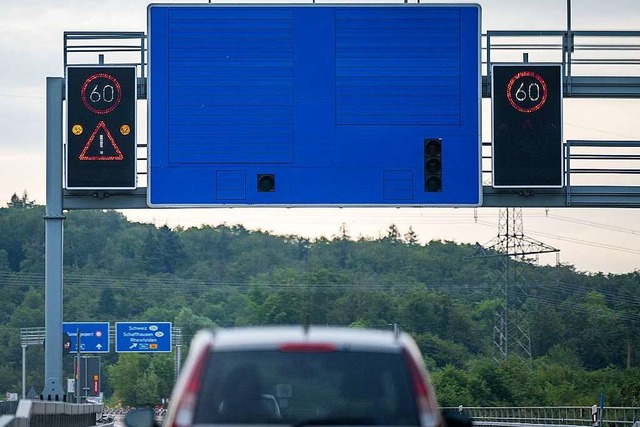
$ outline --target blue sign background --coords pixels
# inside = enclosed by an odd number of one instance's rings
[[[172,341],[171,328],[171,322],[117,322],[115,336],[116,352],[144,353],[149,352],[153,353],[160,352],[171,352]]]
[[[81,353],[107,353],[110,351],[109,342],[109,328],[110,324],[107,322],[63,322],[63,332],[69,336],[71,347],[69,350],[70,353],[77,353],[77,331],[80,330],[80,335]]]
[[[474,206],[482,204],[480,120],[481,97],[480,8],[476,5],[401,4],[397,5],[206,5],[150,5],[149,10],[149,149],[148,206],[290,206],[423,206],[427,205]],[[425,139],[442,138],[442,191],[425,191]],[[266,188],[257,184],[265,175],[272,178]]]

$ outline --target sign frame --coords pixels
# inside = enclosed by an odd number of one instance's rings
[[[155,4],[148,7],[149,82],[148,89],[148,119],[147,206],[151,208],[244,207],[474,207],[482,206],[482,140],[481,7],[476,4],[419,4],[403,5],[381,4],[335,4],[317,5],[301,4],[201,5]],[[284,126],[294,123],[292,143],[287,137],[276,142],[274,152],[268,151],[265,132],[238,142],[238,134],[226,121],[211,132],[220,135],[212,146],[190,149],[208,137],[191,137],[184,133],[191,126],[200,132],[205,124],[191,119],[201,114],[218,119],[212,111],[221,112],[219,104],[205,100],[196,102],[201,110],[193,114],[187,111],[183,98],[172,95],[171,102],[181,107],[178,120],[170,117],[169,93],[188,91],[185,81],[197,87],[191,77],[179,76],[180,82],[173,85],[169,78],[168,49],[180,49],[179,40],[170,40],[171,30],[163,28],[171,13],[179,14],[183,20],[192,8],[204,13],[220,12],[223,17],[233,16],[234,10],[261,9],[293,9],[294,21],[302,15],[330,14],[331,10],[354,8],[369,18],[372,9],[386,9],[392,14],[413,13],[410,9],[456,10],[460,18],[460,28],[456,28],[459,73],[454,76],[441,75],[458,81],[454,98],[452,90],[441,97],[444,105],[431,103],[427,113],[415,99],[402,105],[419,112],[408,120],[431,114],[428,120],[404,125],[402,108],[390,114],[382,107],[387,101],[370,107],[399,121],[383,123],[349,122],[366,103],[341,107],[338,102],[337,83],[327,92],[323,82],[321,95],[293,91],[293,119],[281,115],[273,119]],[[423,140],[443,139],[443,185],[441,191],[424,191],[425,167],[423,160]],[[306,70],[316,77],[331,74],[314,66],[311,53],[294,70],[295,88],[306,87],[295,70]],[[188,57],[201,68],[200,77],[204,71],[220,78],[220,70],[181,52],[177,57]],[[432,72],[428,64],[421,68],[404,58],[405,66],[419,74],[407,75],[409,80]],[[302,39],[307,41],[321,33],[322,23],[316,28],[294,24],[294,28],[306,28]],[[433,119],[449,114],[443,110],[455,107],[457,116],[449,122]],[[268,190],[260,189],[260,178],[270,176],[274,184]],[[412,91],[405,87],[386,98],[399,98]],[[247,61],[247,47],[241,54],[227,63]],[[294,42],[293,61],[298,64],[298,52],[305,50]],[[341,66],[335,65],[333,76],[340,67],[351,68],[345,55]],[[245,116],[222,112],[238,122]],[[385,133],[372,143],[376,128]],[[254,152],[238,149],[253,144],[257,147]],[[309,124],[320,131],[310,138]],[[238,111],[238,105],[226,105],[230,111]],[[220,88],[219,83],[208,83],[203,86]],[[421,92],[417,97],[440,96]],[[417,56],[424,63],[430,55]],[[168,134],[181,142],[173,144]],[[212,153],[222,153],[222,157],[212,158]],[[348,87],[340,97],[348,98]],[[348,111],[338,118],[337,110]],[[385,57],[390,68],[395,62]],[[175,66],[185,71],[184,63]],[[247,154],[259,153],[254,159]],[[439,85],[436,90],[448,90]],[[202,39],[195,43],[201,47]]]
[[[118,353],[168,353],[172,352],[173,341],[172,326],[172,322],[166,322],[115,322],[115,351]],[[127,331],[122,329],[131,326],[139,328],[146,328],[146,330],[141,329],[136,332],[154,334],[158,339],[154,342],[149,341],[155,338],[147,336],[139,338],[146,341],[140,342],[141,346],[136,342],[134,343],[122,334]],[[153,344],[157,344],[158,349],[152,349],[148,348]],[[158,337],[156,332],[164,332],[162,336]],[[166,337],[168,334],[168,349],[166,346]],[[153,329],[154,325],[157,329]]]
[[[101,337],[95,338],[96,342],[89,341],[95,345],[89,349],[80,349],[80,353],[110,353],[110,339],[109,335],[110,327],[110,322],[63,322],[63,333],[65,333],[69,336],[70,346],[68,353],[73,354],[77,354],[77,330],[80,330],[81,338],[81,345],[86,343],[87,336],[83,339],[83,334],[86,334],[98,332],[102,333]],[[106,345],[104,349],[100,348],[94,348],[98,345],[103,345],[102,340],[106,340]],[[101,328],[96,330],[96,326],[101,326]],[[71,329],[75,326],[73,330]]]
[[[64,161],[64,188],[68,190],[136,190],[138,182],[137,153],[137,100],[138,94],[137,69],[136,65],[100,65],[94,66],[70,65],[65,68],[65,84],[66,114]],[[88,103],[85,92],[92,78],[102,78],[113,83],[109,92],[102,93],[94,88],[88,95],[99,98],[103,95],[110,98],[114,104],[105,108],[93,107]],[[88,153],[94,139],[99,133],[101,137],[101,143],[108,147],[111,155],[105,154]],[[114,128],[111,115],[120,105],[123,109],[132,110],[118,114],[127,116],[126,121],[132,122],[119,124]],[[75,171],[74,167],[78,169],[83,161],[96,162],[96,166],[91,168],[92,178],[87,177],[88,171]],[[79,101],[69,93],[75,90],[78,82],[84,77],[84,72],[89,75],[80,86],[81,93]],[[109,167],[112,161],[122,161],[127,163],[114,171],[120,175],[117,181],[113,180],[114,169]],[[80,150],[72,149],[72,139],[82,136],[81,143],[87,140]],[[117,73],[131,73],[126,82],[122,82],[111,75]],[[84,127],[81,123],[72,123],[75,113],[88,121]],[[123,147],[116,140],[128,137],[130,147]],[[91,179],[102,183],[99,185],[91,185]],[[70,76],[81,79],[71,82]],[[71,160],[71,156],[78,157],[78,160]],[[75,77],[74,73],[83,74]]]
[[[564,144],[563,119],[563,68],[561,63],[524,62],[520,63],[491,63],[491,108],[492,120],[491,124],[492,146],[491,164],[492,174],[492,188],[517,189],[553,188],[563,188],[565,184],[566,163]],[[539,95],[534,91],[535,96],[542,96],[544,100],[532,105],[522,106],[518,105],[518,100],[514,100],[510,93],[507,94],[507,101],[517,113],[510,112],[511,115],[534,114],[542,109],[545,103],[552,102],[551,108],[559,108],[558,121],[559,143],[558,152],[559,158],[557,163],[545,163],[554,168],[560,167],[554,176],[545,176],[537,183],[532,180],[526,183],[514,182],[513,176],[511,179],[503,178],[501,182],[496,183],[496,144],[505,144],[496,138],[496,123],[498,119],[496,115],[496,96],[503,96],[495,94],[499,90],[509,90],[519,75],[523,77],[529,77],[539,82],[543,92]],[[513,69],[510,73],[512,76],[506,87],[496,87],[496,69],[508,70]],[[549,93],[550,90],[541,75],[547,73],[557,72],[559,80],[549,81],[557,90],[557,94]],[[546,180],[553,183],[541,183]],[[503,112],[498,114],[509,115]],[[551,147],[542,147],[543,150]],[[533,126],[530,120],[528,124]],[[543,137],[539,136],[538,141]],[[527,123],[526,119],[523,123]]]

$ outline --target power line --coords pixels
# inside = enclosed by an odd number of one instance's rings
[[[164,280],[156,278],[106,277],[65,274],[65,286],[70,288],[91,289],[103,289],[107,288],[128,290],[144,287],[153,287],[160,290],[193,291],[203,291],[216,289],[223,290],[231,289],[240,290],[247,290],[253,287],[262,287],[276,289],[303,290],[343,290],[397,291],[436,290],[459,288],[472,288],[481,292],[484,286],[488,292],[493,286],[487,283],[483,285],[465,282],[451,282],[419,285],[415,283],[398,285],[388,288],[376,283],[305,283],[301,282],[291,283],[279,283],[275,282],[263,283],[231,282],[223,281],[211,282],[188,279],[171,278]],[[605,296],[610,301],[614,303],[624,303],[640,305],[640,301],[635,296],[625,296],[605,290],[598,290],[590,289],[582,285],[572,284],[561,282],[536,283],[534,287],[551,291],[560,290],[570,294],[593,290]],[[12,279],[19,280],[21,285],[40,287],[44,287],[44,275],[36,273],[16,273],[0,272],[0,279]]]
[[[577,128],[581,128],[587,130],[593,131],[614,136],[621,138],[629,139],[633,140],[638,136],[636,135],[630,135],[622,133],[614,132],[606,130],[596,128],[582,125],[578,125],[578,124],[565,121],[564,120],[564,124],[567,125],[573,126]]]
[[[624,233],[636,235],[640,235],[640,230],[626,228],[599,223],[591,221],[572,218],[556,215],[551,215],[550,213],[549,218],[556,219],[561,221],[579,224],[612,231],[618,231]]]
[[[584,240],[571,238],[549,233],[538,231],[532,231],[528,229],[527,232],[530,234],[541,236],[567,242],[572,243],[605,249],[628,253],[633,254],[640,254],[640,250],[639,250],[612,245],[600,243]],[[478,224],[491,227],[495,227],[495,225],[487,222],[482,221],[478,221]]]
[[[24,95],[4,94],[0,94],[0,97],[19,98],[36,99],[41,100],[46,98],[43,96]]]

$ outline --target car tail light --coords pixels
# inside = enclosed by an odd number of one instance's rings
[[[211,345],[207,345],[200,353],[195,362],[189,378],[187,378],[183,393],[182,393],[176,406],[175,413],[173,420],[169,424],[170,427],[176,427],[191,426],[193,422],[195,408],[196,406],[198,393],[201,386],[201,381],[211,349]]]
[[[279,351],[284,352],[300,352],[315,353],[332,352],[336,350],[335,344],[325,343],[284,343],[286,344],[281,344],[278,348]]]
[[[433,427],[438,426],[437,406],[436,408],[434,404],[434,400],[428,383],[425,376],[420,367],[414,359],[406,349],[403,349],[403,353],[408,367],[415,396],[416,405],[418,410],[421,426],[426,427]]]

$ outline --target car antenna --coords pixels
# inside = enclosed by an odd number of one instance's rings
[[[309,335],[308,334],[310,327],[310,315],[307,313],[306,312],[304,319],[303,326],[303,330],[305,335]]]
[[[394,338],[396,342],[399,341],[400,334],[400,330],[397,323],[395,323],[394,322],[393,327]]]

